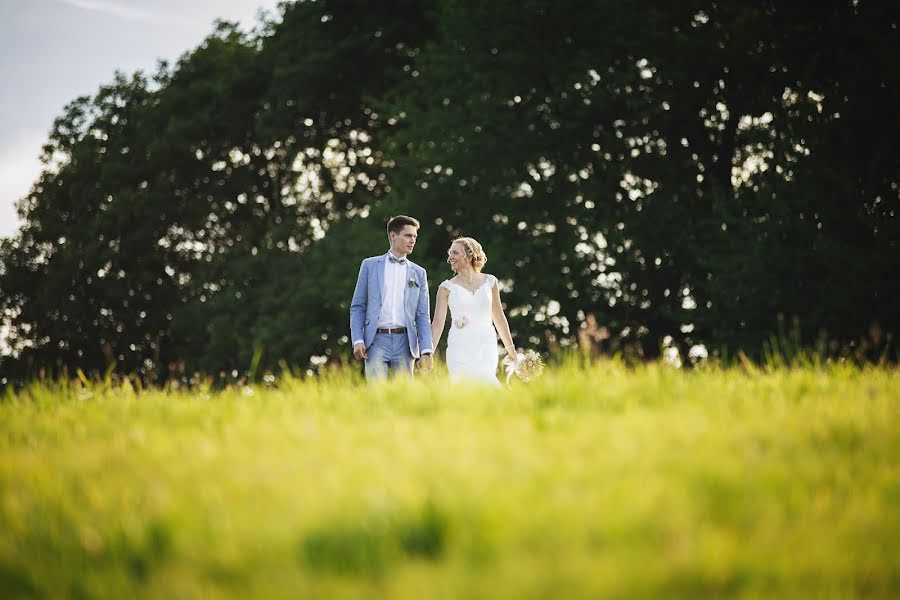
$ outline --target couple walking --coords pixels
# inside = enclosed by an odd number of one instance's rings
[[[395,216],[387,223],[387,232],[390,248],[386,254],[363,260],[350,307],[350,324],[354,356],[365,361],[366,378],[370,381],[387,377],[389,372],[412,374],[416,358],[422,371],[433,369],[433,352],[442,336],[449,307],[451,323],[446,356],[447,367],[452,380],[469,380],[500,386],[496,374],[498,355],[496,340],[498,331],[508,356],[515,362],[516,354],[508,323],[501,304],[497,277],[481,272],[487,258],[480,244],[472,238],[459,238],[450,244],[447,261],[456,276],[441,283],[436,294],[434,319],[429,323],[430,302],[426,271],[408,259],[415,246],[420,225],[417,220],[407,216]]]

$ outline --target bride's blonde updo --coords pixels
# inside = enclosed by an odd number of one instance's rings
[[[464,249],[467,259],[475,271],[480,272],[483,268],[487,261],[487,257],[480,243],[471,237],[461,237],[454,240],[453,244],[460,244]]]

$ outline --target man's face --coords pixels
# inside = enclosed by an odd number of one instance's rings
[[[417,229],[411,225],[407,225],[398,233],[390,232],[391,249],[395,255],[403,256],[412,253],[417,239]]]

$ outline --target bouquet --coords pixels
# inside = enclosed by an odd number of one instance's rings
[[[515,362],[508,355],[502,362],[506,366],[507,378],[507,385],[514,373],[524,382],[529,382],[535,379],[541,375],[544,367],[544,364],[540,354],[533,350],[527,350],[522,353],[518,353]]]

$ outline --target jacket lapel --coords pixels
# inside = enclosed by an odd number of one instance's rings
[[[405,274],[403,280],[403,299],[404,313],[406,316],[408,306],[409,294],[410,289],[408,283],[411,276],[412,278],[412,271],[408,258],[407,260]]]
[[[376,273],[377,289],[377,296],[380,301],[380,306],[384,301],[383,291],[384,289],[385,267],[386,254],[380,257],[376,262],[377,274]]]

